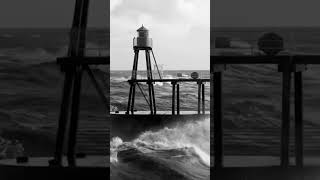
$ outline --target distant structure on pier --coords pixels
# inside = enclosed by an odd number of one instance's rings
[[[151,115],[152,114],[156,114],[156,106],[155,99],[153,76],[150,54],[150,52],[151,52],[157,69],[161,80],[161,74],[157,65],[154,54],[152,50],[152,40],[149,36],[149,30],[142,25],[137,31],[137,35],[138,36],[133,39],[133,44],[134,54],[135,52],[132,74],[130,83],[129,100],[128,98],[127,114],[129,114],[130,110],[132,115],[134,112],[134,106],[135,96],[136,86],[138,86],[141,91],[146,99],[147,102],[150,108]],[[145,96],[140,85],[136,82],[137,78],[137,72],[139,55],[139,51],[142,51],[140,50],[145,51],[147,75],[148,93],[149,94],[148,98]]]

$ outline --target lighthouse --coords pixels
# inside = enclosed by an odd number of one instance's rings
[[[136,80],[137,80],[137,77],[139,53],[140,51],[145,52],[146,66],[147,77],[148,93],[148,98],[145,96],[150,109],[150,113],[152,114],[156,114],[156,109],[155,96],[154,92],[152,68],[151,62],[150,53],[151,52],[154,58],[154,55],[152,49],[152,40],[149,36],[149,30],[142,25],[138,30],[137,28],[137,37],[134,37],[133,41],[134,59],[132,73],[131,80],[129,80],[130,86],[129,96],[127,110],[127,114],[131,113],[132,115],[134,112],[135,94],[136,90],[136,86],[138,86],[141,91],[141,88],[139,84]],[[155,63],[156,63],[155,59],[154,59]]]
[[[152,40],[153,39],[149,38],[149,30],[142,25],[137,31],[137,37],[135,37],[133,41],[133,45],[134,49],[138,48],[143,49],[152,49]]]

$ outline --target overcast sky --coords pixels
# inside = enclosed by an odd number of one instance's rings
[[[122,69],[132,69],[133,59],[132,39],[136,36],[136,31],[142,24],[150,30],[150,35],[153,39],[153,48],[158,64],[163,64],[165,69],[191,69],[195,70],[202,69],[209,69],[210,29],[210,0],[121,0],[110,0],[111,16],[111,43],[111,70]],[[139,69],[145,69],[145,56],[140,54],[139,65]]]
[[[320,5],[320,0],[213,0],[211,4],[211,24],[215,26],[320,26],[320,20],[319,22],[320,13],[319,9]]]
[[[75,0],[1,0],[0,7],[0,27],[70,27],[72,22],[74,9]],[[99,26],[106,27],[109,23],[109,0],[91,0],[90,4],[89,21],[88,20],[89,26],[93,26],[95,27]]]
[[[154,42],[154,52],[160,64],[164,64],[167,69],[208,69],[209,43],[209,24],[211,18],[211,27],[224,26],[320,26],[319,16],[320,18],[320,0],[212,0],[210,5],[210,0],[110,0],[110,7],[109,0],[91,0],[90,10],[89,25],[95,27],[104,27],[109,25],[109,15],[111,15],[111,57],[112,69],[130,69],[132,65],[133,52],[132,49],[132,38],[136,35],[135,30],[143,24],[149,29]],[[73,15],[75,0],[1,0],[0,9],[0,28],[7,27],[70,27]],[[211,6],[211,17],[210,19],[210,7]]]

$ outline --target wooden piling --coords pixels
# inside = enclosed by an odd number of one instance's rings
[[[201,110],[201,84],[202,84],[199,80],[198,85],[198,114],[200,114]]]
[[[299,167],[303,167],[303,89],[302,72],[295,72],[294,76],[295,94],[295,154],[296,166]]]
[[[205,114],[205,84],[202,84],[202,114]]]
[[[177,114],[180,115],[180,85],[179,84],[175,85],[177,86],[176,89],[177,87],[176,92],[177,90]]]
[[[176,114],[175,113],[175,89],[176,83],[174,82],[170,83],[172,84],[172,115]]]

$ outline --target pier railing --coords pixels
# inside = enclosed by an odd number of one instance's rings
[[[223,168],[224,143],[223,138],[224,133],[223,126],[223,100],[222,96],[223,88],[223,72],[227,70],[227,66],[233,64],[270,64],[277,65],[279,70],[282,74],[282,107],[280,149],[280,163],[281,167],[289,167],[289,153],[290,131],[290,98],[291,78],[292,72],[294,75],[294,120],[295,126],[294,130],[295,154],[296,167],[303,167],[303,123],[303,81],[302,74],[306,69],[306,65],[320,64],[320,55],[290,55],[268,56],[250,56],[246,55],[240,56],[228,56],[212,55],[210,61],[210,84],[211,92],[210,111],[212,112],[211,121],[214,126],[211,137],[214,137],[213,143],[214,153],[214,168]]]

